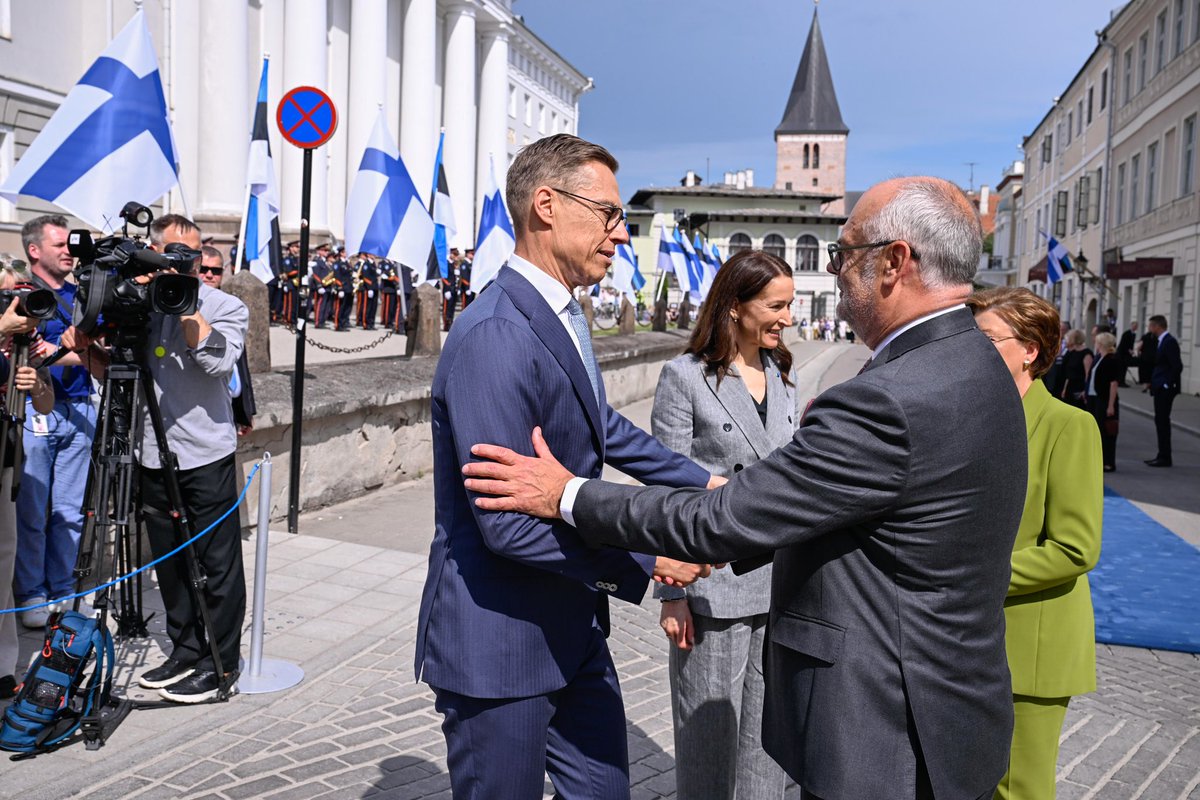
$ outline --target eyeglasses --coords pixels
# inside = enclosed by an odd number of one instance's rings
[[[202,266],[204,265],[198,267],[198,272],[202,274],[209,273],[207,274],[222,275],[224,271],[223,267]]]
[[[840,245],[835,242],[828,244],[827,249],[829,260],[828,271],[834,275],[838,275],[844,269],[846,261],[845,253],[851,251],[871,249],[887,246],[904,240],[894,239],[874,243],[858,245]],[[909,244],[909,249],[913,260],[920,260],[918,253]]]
[[[604,221],[604,232],[612,232],[619,223],[627,219],[627,214],[623,208],[575,194],[559,188],[551,187],[554,191],[582,202],[586,202],[603,210],[606,214]]]
[[[1005,341],[1010,340],[1018,340],[1019,337],[1015,336],[1011,336],[997,337],[987,334],[984,335],[994,344]]]

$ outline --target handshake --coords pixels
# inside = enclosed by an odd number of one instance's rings
[[[659,556],[656,560],[653,572],[653,577],[655,581],[663,584],[682,588],[690,585],[699,579],[708,577],[713,569],[720,569],[724,564],[711,565],[707,564],[693,564]]]

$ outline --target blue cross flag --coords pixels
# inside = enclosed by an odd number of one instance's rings
[[[615,289],[633,304],[637,303],[636,294],[647,283],[638,269],[636,254],[630,244],[618,244],[612,264],[613,273],[612,282]]]
[[[1046,234],[1042,235],[1047,235],[1048,243],[1047,274],[1048,282],[1052,285],[1060,281],[1066,273],[1074,271],[1067,249],[1053,237]]]
[[[346,251],[351,255],[360,252],[370,253],[399,263],[412,269],[426,263],[434,237],[434,222],[424,205],[400,157],[399,151],[386,126],[384,112],[380,110],[353,184],[345,215]]]
[[[657,267],[664,273],[674,273],[682,291],[689,291],[691,287],[688,269],[687,257],[680,241],[677,229],[669,235],[664,224],[660,229],[660,238]]]
[[[472,266],[471,284],[474,291],[479,292],[494,278],[515,250],[515,234],[495,175],[494,160],[489,160],[489,182],[486,186],[480,218],[475,257]]]
[[[78,82],[12,170],[0,193],[15,203],[17,195],[29,195],[49,201],[96,228],[110,232],[120,226],[119,212],[126,202],[133,200],[149,206],[178,184],[176,154],[153,43],[143,13],[139,10]]]

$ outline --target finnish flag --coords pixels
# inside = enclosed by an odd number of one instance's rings
[[[254,117],[247,171],[248,199],[245,222],[244,251],[251,273],[266,283],[276,277],[279,265],[277,259],[272,258],[280,241],[277,219],[280,211],[280,202],[268,137],[268,113],[267,104],[268,82],[268,61],[264,58]]]
[[[702,269],[700,279],[700,296],[702,300],[706,299],[716,275],[719,265],[701,240],[699,233],[695,233],[693,245]]]
[[[688,290],[693,299],[698,301],[702,300],[701,287],[702,267],[696,253],[688,239],[676,228],[674,232],[674,237],[683,249],[685,256],[686,265],[688,276]]]
[[[657,267],[664,273],[674,273],[682,291],[690,291],[691,287],[686,254],[679,239],[678,230],[674,231],[673,235],[668,235],[665,225],[660,227],[660,240]]]
[[[1052,285],[1060,281],[1066,273],[1074,271],[1067,249],[1053,237],[1047,235],[1048,243],[1047,274],[1048,282]]]
[[[156,56],[143,11],[139,10],[76,84],[12,170],[0,193],[15,204],[18,195],[34,196],[53,203],[97,229],[110,232],[120,226],[119,210],[130,200],[150,206],[178,184],[178,164]]]
[[[627,244],[618,244],[613,261],[613,287],[632,304],[637,305],[636,293],[646,284],[645,278],[641,275],[637,265],[637,257],[631,245]]]
[[[392,260],[410,268],[425,263],[433,243],[434,223],[400,157],[399,151],[387,128],[384,113],[381,109],[365,150],[350,194],[345,217],[346,249],[348,255],[364,252]]]
[[[472,287],[480,287],[475,291],[480,291],[494,279],[515,250],[515,236],[502,195],[497,183],[492,160],[489,169],[489,181],[484,195],[471,278]]]

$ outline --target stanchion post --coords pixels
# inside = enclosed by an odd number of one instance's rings
[[[259,471],[259,499],[255,559],[250,655],[246,671],[240,678],[238,684],[239,691],[250,694],[274,692],[294,686],[304,678],[304,672],[299,666],[290,662],[276,659],[262,659],[265,622],[265,608],[269,527],[271,503],[272,471],[270,452],[264,454]]]

